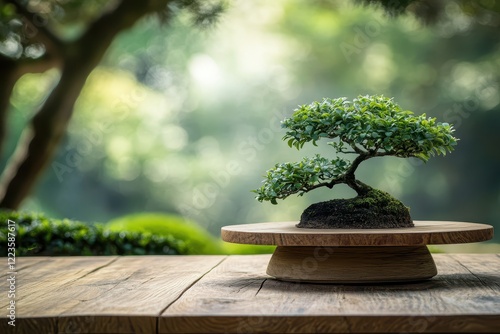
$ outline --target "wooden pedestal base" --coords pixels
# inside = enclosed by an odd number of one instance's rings
[[[261,223],[229,226],[221,228],[222,239],[228,242],[248,244],[278,245],[267,268],[267,273],[279,280],[318,283],[380,283],[418,281],[431,278],[438,273],[432,257],[427,248],[427,244],[444,244],[477,242],[492,239],[493,229],[491,225],[459,222],[414,221],[415,226],[410,228],[376,229],[316,229],[296,228],[296,222]]]
[[[438,273],[432,257],[426,246],[392,246],[330,247],[308,246],[278,246],[271,259],[266,273],[280,280],[319,283],[372,283],[417,281],[431,278]]]

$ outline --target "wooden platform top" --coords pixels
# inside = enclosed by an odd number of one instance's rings
[[[500,256],[495,254],[444,255],[438,253],[435,258],[439,274],[431,280],[418,283],[383,285],[336,285],[293,283],[277,281],[264,274],[270,255],[224,256],[178,256],[18,258],[16,281],[16,333],[260,333],[329,333],[367,332],[371,333],[496,332],[500,329]],[[1,295],[0,306],[4,313],[0,325],[0,333],[15,333],[7,323],[7,274],[3,272],[0,282]]]
[[[493,238],[493,227],[485,224],[462,222],[434,221],[414,221],[415,227],[407,228],[375,229],[314,229],[298,228],[294,226],[299,222],[274,222],[225,226],[221,230],[222,240],[233,243],[287,246],[412,246],[434,244],[453,244],[485,241]]]

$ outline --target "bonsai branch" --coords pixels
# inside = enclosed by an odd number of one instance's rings
[[[331,189],[337,184],[344,183],[344,182],[343,178],[337,178],[328,182],[324,182],[309,186],[301,188],[301,191],[304,193],[308,192],[317,188],[324,187]]]
[[[353,148],[354,152],[354,153],[359,154],[366,154],[367,152],[360,148],[353,142],[349,142],[349,145]],[[341,140],[348,142],[346,140],[342,139]]]

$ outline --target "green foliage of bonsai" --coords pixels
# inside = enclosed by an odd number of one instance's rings
[[[328,159],[319,155],[309,158],[304,158],[299,162],[278,163],[268,171],[263,185],[255,191],[257,200],[277,204],[277,199],[283,199],[295,193],[300,195],[320,187],[332,188],[337,184],[346,184],[360,196],[373,195],[372,188],[356,179],[355,172],[362,162],[374,157],[392,156],[404,158],[415,157],[425,161],[436,155],[443,155],[453,150],[458,140],[453,136],[454,129],[450,124],[437,122],[435,118],[428,118],[425,114],[416,116],[413,112],[404,110],[391,99],[380,95],[360,96],[350,101],[345,98],[325,99],[321,102],[314,102],[308,105],[303,105],[296,109],[291,117],[282,121],[282,127],[288,130],[284,137],[290,147],[301,149],[308,141],[314,145],[322,138],[337,140],[328,143],[335,151],[337,155],[334,159]],[[355,159],[349,160],[343,157],[350,154],[355,155]]]

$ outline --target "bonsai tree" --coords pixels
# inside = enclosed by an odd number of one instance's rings
[[[452,126],[446,123],[438,123],[435,118],[428,118],[425,114],[416,116],[410,111],[404,110],[390,98],[379,95],[374,96],[359,96],[351,102],[344,98],[329,99],[300,106],[291,117],[282,121],[282,127],[288,130],[283,139],[287,141],[289,146],[301,149],[305,144],[311,142],[314,146],[321,138],[336,139],[327,143],[335,150],[336,156],[331,160],[319,155],[296,162],[279,163],[269,170],[261,187],[255,191],[257,200],[270,202],[277,205],[277,199],[284,199],[293,194],[302,195],[317,188],[324,187],[332,188],[338,184],[346,184],[358,194],[354,199],[336,199],[311,205],[303,213],[298,227],[317,228],[377,228],[412,227],[413,223],[407,207],[387,193],[373,188],[356,179],[355,172],[363,161],[376,157],[391,156],[403,158],[416,157],[426,162],[430,157],[452,151],[458,140],[453,135],[454,130]],[[353,155],[355,159],[347,160],[344,156]]]

